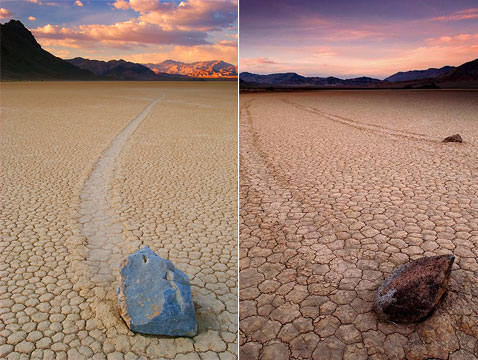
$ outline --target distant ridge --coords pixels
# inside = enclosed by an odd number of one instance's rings
[[[328,88],[375,89],[429,89],[452,88],[468,88],[473,89],[478,88],[478,58],[457,67],[445,66],[439,69],[431,68],[427,70],[416,70],[397,73],[384,80],[380,80],[368,77],[361,77],[349,79],[342,79],[334,77],[308,77],[302,76],[296,73],[281,73],[265,75],[254,74],[247,72],[242,72],[239,76],[240,80],[239,85],[242,90],[248,90],[255,91],[259,90],[300,89],[324,89]]]
[[[368,77],[362,77],[347,79],[342,79],[334,77],[328,77],[324,78],[320,77],[307,77],[299,75],[296,73],[280,73],[265,75],[252,74],[248,72],[244,72],[239,75],[241,80],[246,83],[252,83],[266,85],[296,86],[315,87],[330,87],[353,86],[361,86],[381,82],[381,80]]]
[[[77,67],[55,56],[41,48],[30,31],[19,21],[15,20],[11,20],[3,25],[0,24],[1,50],[0,76],[1,80],[93,80],[100,79],[91,72]]]
[[[178,75],[172,75],[165,73],[155,73],[150,69],[140,64],[124,61],[126,60],[111,60],[107,62],[98,60],[93,60],[77,57],[77,58],[66,60],[68,62],[82,69],[90,71],[96,75],[118,80],[134,80],[143,81],[166,80],[191,80],[188,76]]]
[[[179,75],[185,75],[197,78],[237,78],[237,67],[221,60],[203,61],[188,63],[171,60],[167,60],[157,64],[151,63],[143,64],[157,73],[165,73]]]
[[[402,81],[409,81],[425,79],[430,78],[436,78],[449,72],[456,68],[452,66],[445,66],[441,68],[430,68],[426,70],[415,70],[403,72],[398,72],[386,78],[385,81],[393,82]]]
[[[478,81],[478,58],[471,61],[463,64],[455,68],[449,72],[439,77],[438,80],[441,82],[467,82]]]

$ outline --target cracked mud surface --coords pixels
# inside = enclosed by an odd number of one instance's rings
[[[231,300],[237,298],[237,238],[236,229],[237,179],[236,168],[237,146],[236,133],[237,83],[68,83],[2,83],[2,99],[0,197],[0,358],[13,359],[106,359],[233,359],[237,357],[237,302]],[[159,254],[170,259],[190,276],[200,331],[195,338],[174,338],[146,336],[130,333],[116,311],[116,260],[146,244]],[[92,227],[90,208],[85,201],[99,195],[105,196],[99,202],[106,231]],[[163,95],[161,101],[154,104],[136,128],[121,138],[122,131],[150,104]],[[115,139],[121,141],[113,157],[107,155],[115,146]]]
[[[240,95],[240,351],[241,359],[440,359],[477,359],[478,349],[478,121],[478,92],[462,91],[330,91],[325,92]],[[379,285],[396,267],[419,257],[451,253],[456,256],[446,299],[425,322],[409,325],[380,322],[371,310],[374,296]],[[442,144],[442,138],[458,132],[464,137],[464,144]]]

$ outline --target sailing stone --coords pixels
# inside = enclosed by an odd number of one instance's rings
[[[131,331],[146,334],[193,337],[197,332],[196,317],[191,292],[189,277],[174,266],[172,262],[157,255],[149,247],[144,248],[130,255],[122,261],[120,269],[120,285],[118,289],[118,302],[120,314]]]

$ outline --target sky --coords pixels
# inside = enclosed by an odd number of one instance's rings
[[[108,61],[114,59],[121,59],[141,63],[157,63],[169,59],[186,62],[223,60],[237,66],[237,26],[237,0],[55,0],[0,0],[0,22],[4,23],[12,19],[20,20],[33,34],[42,47],[57,56],[66,59],[77,57]]]
[[[468,61],[478,58],[478,0],[302,0],[298,1],[284,0],[240,0],[239,52],[240,56],[239,67],[241,72],[246,71],[261,74],[292,72],[307,76],[334,76],[345,78],[368,76],[382,79],[397,72],[449,65],[456,66]]]

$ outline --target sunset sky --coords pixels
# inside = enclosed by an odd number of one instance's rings
[[[188,62],[221,59],[237,66],[237,0],[186,0],[180,1],[146,0],[1,0],[0,20],[3,24],[12,18],[21,21],[34,35],[43,48],[62,58],[82,57],[101,60],[122,59],[143,63],[155,63],[169,59]]]
[[[294,72],[309,76],[335,76],[343,78],[370,76],[382,79],[396,72],[448,65],[457,65],[478,58],[478,0],[335,0],[331,1],[311,0],[292,1],[288,0],[240,0],[240,70],[264,74],[280,72]]]

